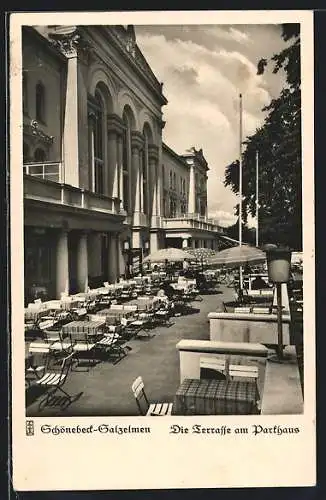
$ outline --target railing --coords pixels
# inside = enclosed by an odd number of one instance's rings
[[[50,181],[45,182],[42,177],[28,174],[24,178],[24,197],[27,199],[59,204],[67,206],[90,210],[103,213],[117,214],[125,216],[125,212],[120,210],[120,200],[101,195],[76,187],[56,182]]]
[[[23,170],[25,174],[45,180],[49,180],[55,182],[61,183],[63,181],[62,168],[62,162],[50,162],[38,163],[32,162],[34,163],[25,163],[23,166]]]
[[[223,232],[223,229],[214,219],[194,213],[188,213],[184,214],[177,215],[173,217],[166,217],[162,219],[163,223],[163,227],[167,229],[186,228],[190,228],[206,230],[210,231]]]

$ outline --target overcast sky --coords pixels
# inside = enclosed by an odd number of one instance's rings
[[[257,76],[257,62],[262,57],[268,58],[285,47],[279,25],[190,25],[186,26],[168,25],[153,25],[151,26],[135,26],[137,43],[159,81],[164,82],[163,91],[169,103],[163,107],[165,126],[163,133],[163,140],[178,153],[182,154],[190,147],[202,148],[210,168],[208,175],[208,211],[225,223],[233,223],[235,219],[233,215],[236,198],[231,191],[223,187],[224,171],[225,167],[239,156],[239,92],[243,94],[243,137],[252,134],[259,125],[263,123],[264,117],[261,108],[279,94],[284,82],[284,72],[274,75],[270,69],[263,76]]]

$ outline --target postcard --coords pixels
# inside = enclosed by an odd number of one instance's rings
[[[316,479],[314,189],[313,12],[307,11],[36,12],[10,14],[10,164],[12,412],[13,483],[15,491],[217,488],[288,486],[314,486]]]

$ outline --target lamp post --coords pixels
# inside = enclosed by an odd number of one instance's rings
[[[277,323],[278,333],[277,358],[270,357],[269,360],[279,362],[285,361],[283,350],[282,308],[282,283],[288,283],[290,276],[291,254],[290,250],[279,248],[271,248],[266,251],[269,280],[276,284],[277,302]]]

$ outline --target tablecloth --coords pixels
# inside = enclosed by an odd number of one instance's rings
[[[255,381],[235,381],[196,379],[184,379],[176,393],[172,412],[176,415],[235,415],[258,414],[257,404],[259,397],[257,386]]]
[[[72,336],[80,334],[84,334],[92,336],[93,335],[97,335],[99,328],[105,323],[105,319],[103,316],[103,320],[91,321],[74,321],[62,326],[62,330],[63,334],[71,335]]]

